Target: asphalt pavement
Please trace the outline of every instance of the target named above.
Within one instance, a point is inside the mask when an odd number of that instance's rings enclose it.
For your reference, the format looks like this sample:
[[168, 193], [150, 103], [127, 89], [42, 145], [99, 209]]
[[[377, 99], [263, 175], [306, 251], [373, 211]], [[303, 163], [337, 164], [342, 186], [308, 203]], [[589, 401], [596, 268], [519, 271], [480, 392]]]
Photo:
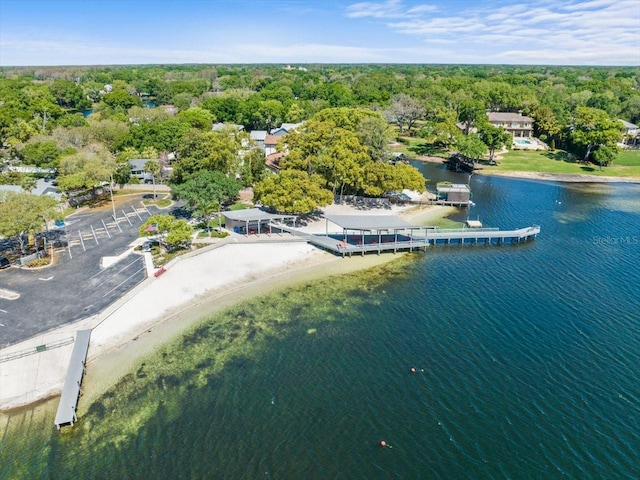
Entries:
[[19, 294], [19, 298], [11, 300], [0, 296], [0, 349], [57, 327], [98, 313], [146, 278], [146, 273], [143, 256], [137, 253], [131, 253], [105, 269], [100, 266], [102, 257], [119, 255], [127, 251], [129, 245], [138, 238], [138, 228], [150, 215], [162, 212], [154, 207], [144, 207], [141, 202], [142, 195], [117, 204], [117, 223], [112, 219], [112, 209], [91, 210], [69, 217], [64, 232], [59, 232], [62, 248], [57, 250], [55, 264], [46, 268], [33, 270], [14, 267], [0, 271], [0, 289]]

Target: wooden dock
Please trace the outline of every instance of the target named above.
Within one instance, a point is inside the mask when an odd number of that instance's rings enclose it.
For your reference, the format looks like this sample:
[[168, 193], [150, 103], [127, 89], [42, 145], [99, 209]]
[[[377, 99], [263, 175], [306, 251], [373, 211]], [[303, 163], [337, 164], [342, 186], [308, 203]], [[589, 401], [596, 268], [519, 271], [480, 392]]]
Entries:
[[540, 232], [540, 226], [534, 226], [513, 230], [500, 230], [496, 228], [479, 228], [445, 229], [427, 228], [413, 229], [392, 234], [368, 234], [356, 235], [352, 234], [345, 236], [339, 233], [327, 234], [309, 234], [298, 232], [294, 235], [303, 236], [311, 244], [325, 250], [344, 256], [356, 254], [374, 253], [423, 250], [430, 246], [445, 245], [462, 245], [483, 244], [487, 245], [516, 244], [535, 239]]
[[77, 403], [80, 393], [81, 385], [85, 367], [85, 363], [92, 330], [79, 330], [77, 333], [69, 365], [55, 419], [55, 424], [58, 429], [65, 425], [73, 425], [77, 419], [76, 414]]

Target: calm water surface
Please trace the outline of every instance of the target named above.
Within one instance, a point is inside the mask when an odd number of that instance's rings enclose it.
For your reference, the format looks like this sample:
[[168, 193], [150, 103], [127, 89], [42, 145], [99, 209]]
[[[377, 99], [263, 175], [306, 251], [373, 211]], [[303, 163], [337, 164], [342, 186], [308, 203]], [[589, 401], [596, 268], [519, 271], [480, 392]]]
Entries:
[[[76, 428], [60, 435], [52, 426], [52, 418], [37, 419], [33, 412], [14, 414], [0, 444], [0, 478], [222, 478], [226, 479], [483, 478], [543, 479], [640, 478], [640, 185], [564, 185], [474, 176], [471, 180], [476, 205], [468, 214], [490, 226], [512, 228], [540, 224], [543, 232], [536, 241], [517, 246], [438, 247], [391, 267], [300, 288], [238, 307], [217, 327], [206, 327], [150, 360], [83, 416]], [[423, 173], [433, 181], [445, 179], [464, 182], [468, 179], [425, 164]], [[393, 448], [379, 447], [383, 439]]]

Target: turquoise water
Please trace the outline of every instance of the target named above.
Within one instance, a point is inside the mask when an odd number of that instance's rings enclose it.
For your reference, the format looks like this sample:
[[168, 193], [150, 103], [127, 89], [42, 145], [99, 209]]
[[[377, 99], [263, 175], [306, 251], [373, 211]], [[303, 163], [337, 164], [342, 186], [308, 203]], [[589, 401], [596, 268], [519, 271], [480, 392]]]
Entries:
[[523, 138], [514, 138], [512, 142], [518, 145], [532, 145], [533, 143], [531, 140]]
[[[517, 246], [439, 247], [413, 257], [397, 271], [383, 270], [276, 295], [238, 308], [229, 316], [232, 327], [206, 328], [160, 356], [169, 364], [174, 354], [183, 374], [154, 376], [143, 367], [83, 417], [75, 430], [59, 435], [49, 423], [34, 423], [22, 415], [20, 428], [3, 436], [0, 448], [0, 478], [227, 478], [231, 479], [476, 478], [553, 479], [640, 478], [640, 185], [561, 185], [475, 176], [471, 181], [476, 205], [468, 214], [490, 226], [507, 228], [541, 224], [543, 234], [534, 242]], [[430, 180], [467, 181], [465, 177], [429, 165], [421, 166]], [[235, 340], [238, 351], [224, 362], [213, 354]], [[276, 327], [265, 326], [262, 319], [275, 319]], [[393, 448], [379, 447], [382, 439]]]

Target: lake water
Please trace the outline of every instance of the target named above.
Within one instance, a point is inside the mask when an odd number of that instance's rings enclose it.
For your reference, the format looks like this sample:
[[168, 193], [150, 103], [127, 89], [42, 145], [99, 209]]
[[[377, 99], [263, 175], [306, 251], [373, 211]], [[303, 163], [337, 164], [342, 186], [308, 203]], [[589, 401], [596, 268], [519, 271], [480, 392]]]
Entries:
[[[13, 414], [0, 440], [0, 478], [219, 478], [232, 479], [479, 478], [550, 479], [640, 478], [640, 185], [566, 185], [474, 176], [471, 181], [475, 205], [468, 214], [489, 226], [512, 228], [540, 224], [543, 232], [536, 241], [514, 246], [437, 247], [374, 270], [325, 282], [319, 282], [247, 302], [158, 353], [83, 414], [75, 428], [57, 433], [51, 413], [40, 414], [38, 409]], [[448, 172], [435, 165], [420, 165], [428, 179], [467, 182], [467, 176]], [[379, 447], [382, 439], [392, 448]]]

